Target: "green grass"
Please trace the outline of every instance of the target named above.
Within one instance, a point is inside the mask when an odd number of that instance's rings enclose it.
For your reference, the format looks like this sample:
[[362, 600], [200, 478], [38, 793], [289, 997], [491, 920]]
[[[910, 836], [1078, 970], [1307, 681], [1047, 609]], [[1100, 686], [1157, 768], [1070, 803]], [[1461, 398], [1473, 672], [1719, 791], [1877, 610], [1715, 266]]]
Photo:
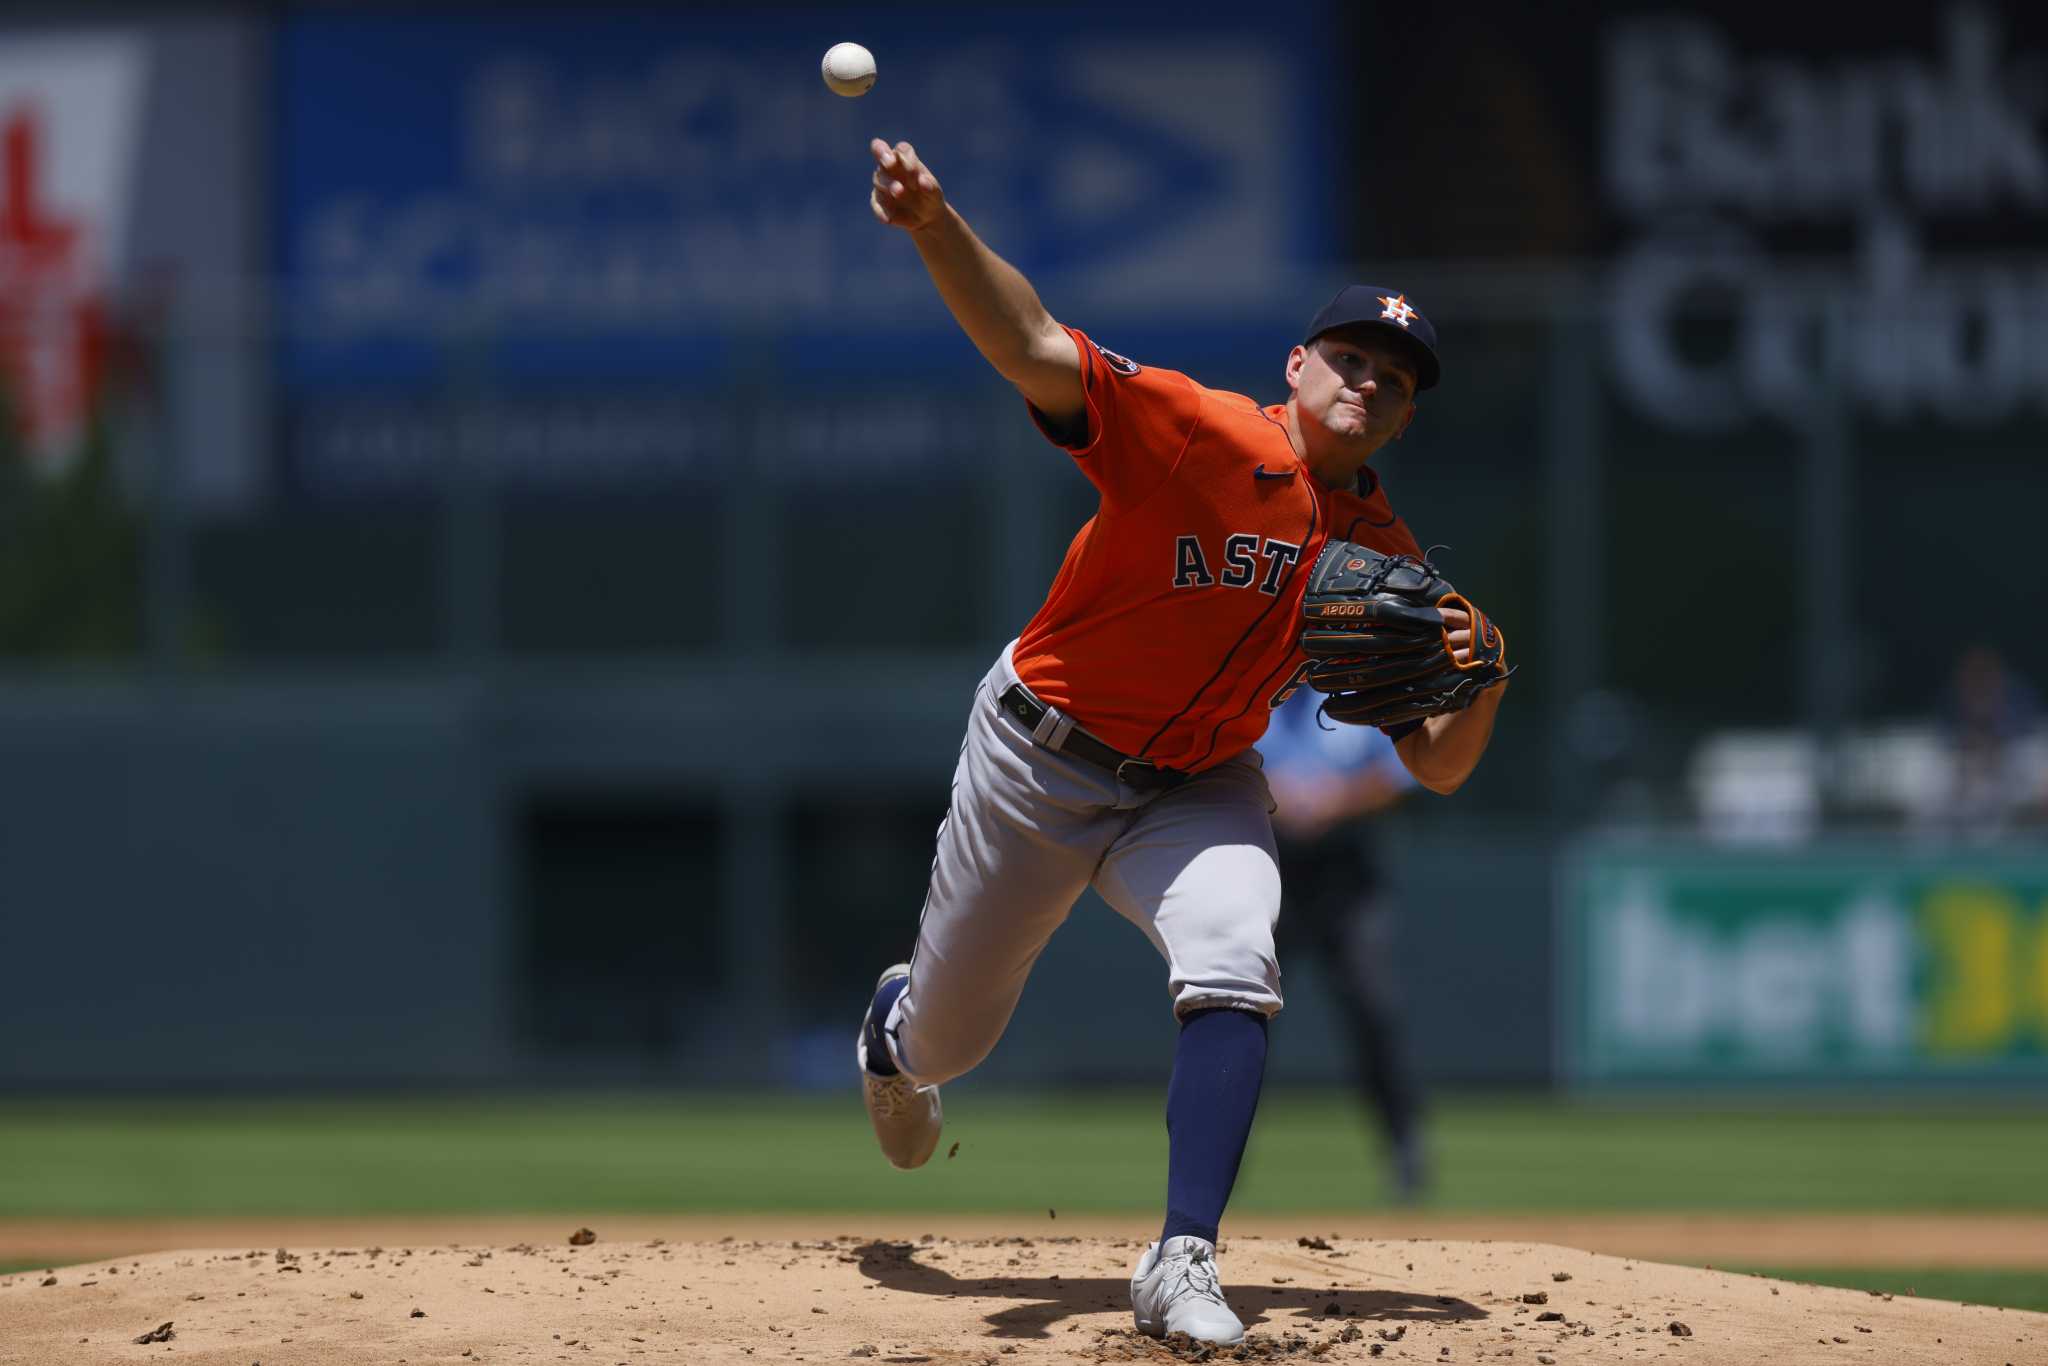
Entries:
[[1750, 1272], [1772, 1278], [1853, 1289], [2048, 1312], [2048, 1272], [1965, 1268], [1933, 1268], [1775, 1267], [1745, 1266], [1720, 1268]]
[[[856, 1096], [701, 1096], [159, 1102], [20, 1101], [0, 1103], [0, 1217], [803, 1211], [1153, 1212], [1163, 1195], [1165, 1139], [1157, 1095], [1016, 1096], [960, 1086], [949, 1092], [947, 1142], [961, 1150], [910, 1176], [878, 1161]], [[2048, 1211], [2048, 1111], [2036, 1108], [1739, 1105], [1688, 1109], [1465, 1100], [1441, 1103], [1432, 1115], [1431, 1146], [1439, 1179], [1429, 1206], [1446, 1210]], [[1232, 1211], [1281, 1215], [1372, 1209], [1386, 1200], [1375, 1143], [1348, 1095], [1288, 1092], [1268, 1095]], [[1746, 1266], [1744, 1271], [1852, 1288], [2048, 1311], [2048, 1274], [2030, 1271]]]
[[[949, 1093], [947, 1143], [961, 1150], [908, 1177], [878, 1161], [857, 1097], [731, 1096], [160, 1102], [0, 1102], [0, 1217], [616, 1211], [1151, 1211], [1163, 1197], [1165, 1138], [1157, 1095], [1023, 1097], [960, 1087]], [[1430, 1206], [1447, 1210], [2048, 1210], [2048, 1110], [2016, 1108], [1625, 1108], [1537, 1102], [1459, 1101], [1436, 1108], [1431, 1144], [1439, 1179]], [[1362, 1116], [1347, 1095], [1291, 1092], [1267, 1097], [1233, 1208], [1237, 1213], [1311, 1213], [1373, 1208], [1385, 1199], [1376, 1151]]]

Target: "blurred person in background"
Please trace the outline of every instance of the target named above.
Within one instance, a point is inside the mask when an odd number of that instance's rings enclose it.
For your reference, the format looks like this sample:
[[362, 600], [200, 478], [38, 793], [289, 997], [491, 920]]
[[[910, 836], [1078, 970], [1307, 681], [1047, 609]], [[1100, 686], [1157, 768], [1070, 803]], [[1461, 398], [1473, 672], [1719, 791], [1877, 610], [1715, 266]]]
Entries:
[[1981, 642], [1967, 649], [1959, 659], [1943, 702], [1940, 717], [1950, 756], [1950, 789], [1938, 812], [1949, 833], [1964, 838], [1985, 839], [1998, 837], [2040, 811], [2044, 793], [2042, 766], [2033, 741], [2039, 730], [2042, 711], [2040, 693], [2014, 672], [1995, 648]]
[[1419, 1201], [1427, 1182], [1419, 1090], [1403, 1052], [1391, 963], [1394, 902], [1387, 886], [1378, 838], [1370, 818], [1390, 809], [1417, 787], [1385, 732], [1370, 727], [1330, 726], [1319, 721], [1320, 697], [1304, 688], [1276, 712], [1258, 747], [1275, 804], [1273, 819], [1282, 888], [1281, 941], [1306, 941], [1322, 964], [1341, 1011], [1360, 1099], [1379, 1122], [1388, 1149], [1391, 1188], [1401, 1204]]

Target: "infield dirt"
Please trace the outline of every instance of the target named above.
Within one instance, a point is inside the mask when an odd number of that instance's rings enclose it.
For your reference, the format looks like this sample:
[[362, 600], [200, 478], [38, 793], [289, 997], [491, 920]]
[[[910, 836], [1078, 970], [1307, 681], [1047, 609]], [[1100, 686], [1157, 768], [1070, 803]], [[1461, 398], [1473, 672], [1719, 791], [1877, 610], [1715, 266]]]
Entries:
[[1218, 1360], [1381, 1361], [1549, 1366], [1667, 1361], [1719, 1366], [1759, 1362], [2048, 1363], [2048, 1315], [1803, 1285], [1530, 1243], [1258, 1235], [1227, 1237], [1219, 1258], [1229, 1299], [1252, 1330], [1244, 1348], [1216, 1351], [1133, 1335], [1126, 1286], [1142, 1242], [1097, 1231], [981, 1237], [863, 1231], [859, 1215], [773, 1238], [737, 1219], [749, 1236], [596, 1240], [572, 1246], [566, 1226], [551, 1241], [397, 1247], [290, 1246], [159, 1252], [0, 1278], [0, 1362], [52, 1366], [159, 1361], [225, 1366], [418, 1366], [422, 1363], [765, 1363], [864, 1360], [901, 1364]]

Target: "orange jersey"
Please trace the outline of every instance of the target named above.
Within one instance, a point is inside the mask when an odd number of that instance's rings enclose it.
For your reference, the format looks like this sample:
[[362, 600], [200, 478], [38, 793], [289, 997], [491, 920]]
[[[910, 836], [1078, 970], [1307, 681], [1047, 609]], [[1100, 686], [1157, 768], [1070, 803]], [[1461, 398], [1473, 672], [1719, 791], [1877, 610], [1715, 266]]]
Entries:
[[1298, 647], [1300, 603], [1310, 567], [1332, 534], [1392, 555], [1421, 553], [1368, 470], [1361, 476], [1365, 493], [1330, 490], [1317, 482], [1295, 454], [1286, 430], [1285, 407], [1203, 387], [1179, 372], [1138, 366], [1069, 329], [1080, 353], [1088, 415], [1087, 445], [1066, 448], [1100, 493], [1098, 512], [1076, 533], [1042, 608], [1024, 629], [1012, 655], [1018, 677], [1040, 700], [1067, 713], [1097, 738], [1126, 754], [1187, 772], [1199, 771], [1249, 748], [1262, 734], [1305, 658]]

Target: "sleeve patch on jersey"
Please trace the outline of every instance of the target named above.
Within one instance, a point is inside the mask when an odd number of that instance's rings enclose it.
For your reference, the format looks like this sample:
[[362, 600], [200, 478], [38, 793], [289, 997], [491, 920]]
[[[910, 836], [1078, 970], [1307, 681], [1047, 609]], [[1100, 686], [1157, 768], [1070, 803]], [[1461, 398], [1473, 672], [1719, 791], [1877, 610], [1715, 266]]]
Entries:
[[1136, 376], [1142, 369], [1137, 363], [1118, 353], [1097, 344], [1096, 348], [1099, 354], [1112, 370], [1125, 377]]

